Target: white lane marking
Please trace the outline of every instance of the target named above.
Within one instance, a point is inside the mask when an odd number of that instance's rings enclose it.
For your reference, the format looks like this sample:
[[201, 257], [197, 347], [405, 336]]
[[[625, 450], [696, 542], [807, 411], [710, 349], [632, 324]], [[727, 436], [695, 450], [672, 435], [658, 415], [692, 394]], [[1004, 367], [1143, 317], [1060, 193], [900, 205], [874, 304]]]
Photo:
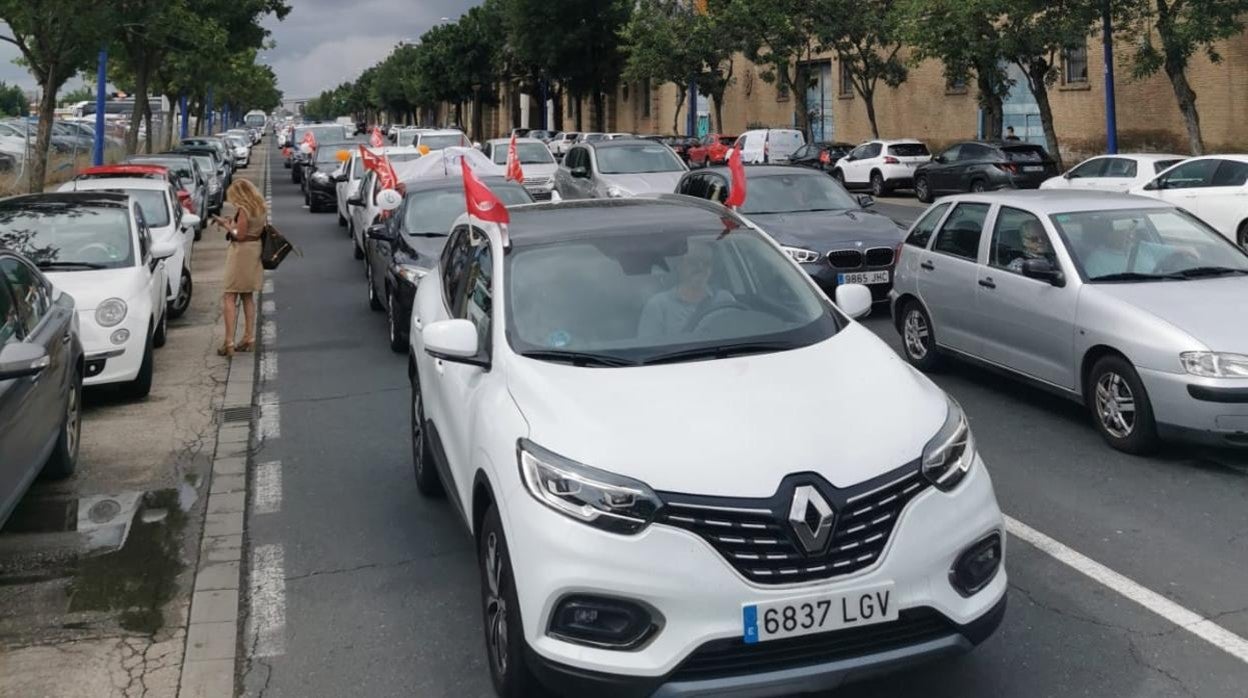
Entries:
[[273, 282], [272, 278], [266, 278], [263, 283], [262, 290], [263, 294], [269, 294], [273, 293]]
[[280, 461], [270, 461], [255, 465], [253, 510], [253, 514], [272, 514], [280, 511], [282, 503], [282, 474]]
[[276, 312], [276, 308], [275, 301], [271, 300], [264, 300], [262, 303], [262, 313], [266, 314], [271, 314]]
[[266, 384], [275, 380], [278, 375], [278, 363], [277, 354], [273, 351], [265, 351], [261, 356], [261, 361], [260, 370], [262, 382]]
[[268, 440], [280, 437], [280, 407], [277, 394], [273, 392], [266, 392], [261, 395], [259, 400], [260, 414], [257, 424], [257, 429], [261, 440]]
[[277, 326], [275, 320], [265, 320], [261, 326], [261, 337], [264, 348], [269, 349], [275, 348], [277, 337]]
[[1007, 516], [1005, 520], [1009, 532], [1066, 565], [1224, 651], [1242, 661], [1248, 663], [1248, 641], [1200, 615], [1116, 572], [1017, 520]]
[[267, 544], [255, 547], [252, 554], [250, 584], [250, 613], [248, 619], [248, 647], [254, 648], [251, 656], [261, 658], [279, 656], [285, 653], [285, 630], [286, 620], [284, 550], [280, 544]]

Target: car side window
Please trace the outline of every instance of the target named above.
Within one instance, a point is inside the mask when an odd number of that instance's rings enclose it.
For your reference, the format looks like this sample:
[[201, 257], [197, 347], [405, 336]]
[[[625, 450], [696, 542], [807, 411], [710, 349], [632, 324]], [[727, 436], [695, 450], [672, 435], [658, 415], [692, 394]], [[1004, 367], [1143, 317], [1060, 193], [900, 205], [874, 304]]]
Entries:
[[465, 280], [465, 276], [468, 260], [468, 227], [458, 227], [453, 232], [443, 252], [441, 263], [444, 299], [446, 306], [452, 317], [456, 317], [456, 299], [460, 296]]
[[940, 156], [944, 162], [949, 163], [957, 162], [962, 156], [963, 145], [954, 145], [943, 152]]
[[681, 180], [677, 193], [684, 195], [702, 198], [706, 198], [705, 186], [705, 182], [701, 175], [694, 174], [685, 177]]
[[1183, 163], [1167, 172], [1159, 181], [1163, 189], [1175, 189], [1194, 188], [1211, 186], [1219, 161], [1214, 159], [1206, 159]]
[[464, 257], [467, 263], [462, 274], [462, 282], [456, 289], [457, 293], [452, 310], [453, 317], [471, 320], [478, 330], [478, 346], [484, 348], [488, 351], [492, 316], [492, 280], [493, 272], [492, 255], [488, 238], [480, 229], [473, 228], [466, 231], [463, 238], [466, 242]]
[[1072, 169], [1069, 174], [1069, 178], [1088, 178], [1101, 177], [1108, 163], [1109, 158], [1097, 158], [1085, 162]]
[[941, 219], [950, 207], [949, 203], [942, 203], [933, 207], [917, 222], [906, 239], [906, 244], [926, 249], [932, 235]]
[[21, 340], [22, 321], [18, 314], [17, 307], [9, 291], [8, 286], [4, 279], [0, 277], [0, 347], [10, 343], [15, 343]]
[[792, 159], [797, 160], [803, 159], [807, 158], [811, 149], [811, 146], [807, 145], [800, 148], [792, 154]]
[[0, 271], [4, 276], [13, 295], [16, 308], [16, 315], [22, 328], [23, 337], [32, 334], [50, 308], [50, 293], [43, 281], [33, 269], [23, 262], [14, 258], [0, 259]]
[[967, 259], [973, 261], [977, 260], [979, 246], [984, 224], [990, 208], [990, 204], [972, 203], [962, 203], [957, 205], [946, 220], [937, 234], [933, 247], [933, 251]]
[[1234, 187], [1243, 186], [1248, 180], [1248, 163], [1230, 160], [1222, 160], [1214, 174], [1211, 186], [1220, 187]]
[[140, 256], [141, 260], [145, 262], [148, 260], [150, 249], [150, 234], [144, 217], [141, 208], [136, 205], [134, 209], [134, 213], [135, 221], [138, 232]]
[[1014, 208], [1003, 206], [997, 216], [993, 232], [992, 243], [989, 254], [989, 265], [1003, 270], [1022, 274], [1022, 263], [1028, 259], [1045, 259], [1056, 268], [1057, 262], [1051, 240], [1038, 217], [1029, 212]]
[[722, 204], [726, 201], [729, 191], [729, 182], [724, 178], [717, 174], [704, 174], [706, 182], [706, 193], [705, 198]]
[[1136, 161], [1125, 158], [1109, 158], [1102, 176], [1106, 177], [1133, 178], [1137, 175], [1138, 167]]
[[1004, 156], [996, 157], [995, 153], [995, 149], [981, 145], [980, 144], [962, 144], [959, 159], [963, 161], [976, 160], [1005, 160]]
[[882, 145], [879, 143], [871, 143], [864, 146], [865, 149], [862, 158], [867, 159], [878, 157], [882, 151]]

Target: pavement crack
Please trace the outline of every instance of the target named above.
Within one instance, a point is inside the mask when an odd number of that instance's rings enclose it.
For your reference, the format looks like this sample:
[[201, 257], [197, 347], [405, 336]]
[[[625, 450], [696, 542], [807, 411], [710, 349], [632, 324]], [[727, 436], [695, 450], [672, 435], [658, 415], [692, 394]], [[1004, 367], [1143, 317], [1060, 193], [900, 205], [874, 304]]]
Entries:
[[348, 574], [364, 570], [397, 568], [424, 561], [431, 560], [451, 555], [464, 554], [472, 554], [472, 550], [450, 551], [390, 562], [383, 562], [371, 563], [347, 567], [318, 570], [296, 575], [291, 575], [284, 577], [287, 582], [304, 580], [315, 577]]
[[1184, 695], [1192, 696], [1196, 695], [1183, 681], [1179, 676], [1170, 671], [1150, 662], [1143, 654], [1132, 638], [1128, 638], [1128, 646], [1129, 652], [1133, 660], [1140, 666], [1156, 673], [1172, 682], [1181, 690]]
[[345, 393], [333, 395], [279, 400], [274, 403], [263, 403], [266, 404], [272, 404], [287, 405], [301, 403], [316, 403], [334, 401], [375, 395], [393, 392], [410, 390], [407, 385], [384, 388], [380, 388], [375, 390], [352, 393]]
[[1176, 631], [1179, 626], [1160, 632], [1146, 632], [1067, 611], [1039, 600], [1027, 589], [1012, 581], [1008, 585], [1016, 591], [1022, 594], [1033, 606], [1065, 618], [1099, 627], [1120, 631], [1132, 635], [1152, 637], [1160, 637]]

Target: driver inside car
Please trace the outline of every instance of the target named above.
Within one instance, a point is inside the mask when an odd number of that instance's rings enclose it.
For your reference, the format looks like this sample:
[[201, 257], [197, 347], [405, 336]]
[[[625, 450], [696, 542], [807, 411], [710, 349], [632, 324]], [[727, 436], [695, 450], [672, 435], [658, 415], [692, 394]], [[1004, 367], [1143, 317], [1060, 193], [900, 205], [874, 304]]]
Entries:
[[709, 244], [691, 241], [685, 254], [677, 260], [676, 267], [678, 282], [673, 288], [656, 294], [648, 300], [643, 309], [639, 323], [638, 334], [643, 337], [659, 337], [683, 334], [691, 332], [700, 318], [711, 308], [735, 302], [734, 297], [728, 291], [712, 289], [710, 285], [714, 259]]

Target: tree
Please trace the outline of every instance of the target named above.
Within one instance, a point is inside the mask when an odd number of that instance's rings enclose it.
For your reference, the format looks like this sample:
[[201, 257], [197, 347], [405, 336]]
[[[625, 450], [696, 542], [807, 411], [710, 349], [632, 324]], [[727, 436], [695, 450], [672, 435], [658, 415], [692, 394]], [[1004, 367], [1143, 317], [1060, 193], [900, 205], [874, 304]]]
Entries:
[[[1245, 30], [1244, 18], [1248, 12], [1248, 0], [1153, 0], [1134, 6], [1141, 12], [1139, 19], [1142, 39], [1133, 58], [1133, 73], [1138, 77], [1150, 76], [1163, 69], [1170, 82], [1183, 118], [1192, 152], [1197, 155], [1204, 154], [1205, 150], [1196, 102], [1198, 96], [1187, 79], [1186, 72], [1190, 59], [1198, 52], [1203, 52], [1215, 64], [1222, 60], [1215, 46], [1216, 42], [1238, 36]], [[1161, 44], [1160, 48], [1154, 45], [1153, 38], [1146, 25], [1153, 25]]]
[[40, 88], [39, 117], [33, 160], [30, 164], [30, 188], [32, 192], [42, 191], [46, 175], [47, 158], [56, 106], [56, 95], [65, 82], [80, 70], [92, 64], [109, 27], [103, 3], [87, 0], [42, 0], [36, 3], [25, 0], [0, 0], [0, 19], [8, 24], [11, 36], [0, 35], [0, 39], [15, 45], [19, 50], [23, 60], [34, 76]]
[[651, 81], [658, 83], [673, 83], [680, 98], [676, 102], [673, 126], [673, 133], [680, 133], [679, 122], [685, 94], [691, 79], [702, 67], [702, 60], [693, 55], [688, 39], [692, 32], [693, 16], [679, 0], [642, 0], [621, 33], [626, 58], [622, 78], [631, 82]]
[[820, 23], [831, 13], [830, 0], [730, 0], [726, 21], [740, 28], [743, 47], [747, 58], [760, 66], [760, 77], [770, 83], [777, 83], [792, 96], [796, 105], [797, 127], [810, 138], [810, 117], [807, 99], [808, 76], [806, 67], [824, 48], [820, 40]]
[[896, 88], [907, 79], [907, 68], [899, 56], [902, 45], [899, 36], [898, 8], [896, 0], [833, 0], [827, 14], [822, 16], [822, 42], [835, 51], [840, 62], [849, 75], [854, 89], [863, 100], [873, 137], [879, 138], [874, 98], [880, 80], [890, 87]]
[[25, 91], [16, 85], [10, 85], [0, 80], [0, 114], [7, 116], [26, 116], [29, 112]]
[[94, 101], [96, 98], [96, 90], [93, 86], [83, 85], [68, 92], [62, 93], [58, 100], [58, 105], [63, 107], [86, 101]]

